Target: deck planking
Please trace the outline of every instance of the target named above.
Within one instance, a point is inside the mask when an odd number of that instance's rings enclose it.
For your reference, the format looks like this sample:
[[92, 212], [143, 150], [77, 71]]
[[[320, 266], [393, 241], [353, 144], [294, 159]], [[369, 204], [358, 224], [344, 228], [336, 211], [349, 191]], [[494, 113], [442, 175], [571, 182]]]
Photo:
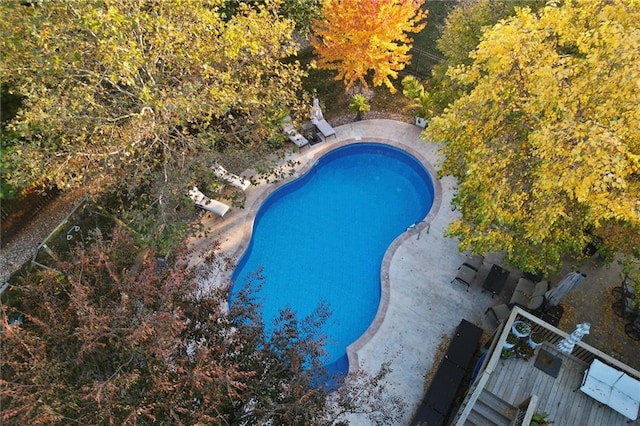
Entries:
[[537, 412], [549, 412], [549, 418], [559, 425], [592, 425], [629, 426], [628, 419], [609, 407], [602, 405], [579, 390], [581, 385], [584, 372], [589, 366], [573, 357], [562, 354], [556, 354], [562, 358], [562, 364], [557, 379], [534, 367], [535, 357], [527, 361], [519, 359], [503, 359], [498, 362], [487, 383], [485, 389], [512, 405], [517, 406], [530, 396], [536, 394], [539, 398]]

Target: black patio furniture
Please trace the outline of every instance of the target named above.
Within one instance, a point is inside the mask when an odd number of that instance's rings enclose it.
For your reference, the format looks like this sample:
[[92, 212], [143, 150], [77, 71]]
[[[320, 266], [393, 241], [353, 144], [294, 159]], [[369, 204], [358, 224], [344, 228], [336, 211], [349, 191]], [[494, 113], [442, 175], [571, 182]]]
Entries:
[[482, 334], [482, 329], [463, 319], [460, 323], [444, 357], [440, 363], [421, 404], [411, 424], [416, 425], [442, 425], [446, 423], [459, 388], [478, 348]]
[[451, 282], [452, 283], [456, 282], [456, 281], [461, 283], [466, 286], [466, 290], [469, 291], [469, 288], [476, 277], [477, 271], [473, 269], [465, 264], [462, 264], [458, 269], [458, 273]]
[[632, 339], [637, 341], [640, 340], [640, 316], [637, 316], [634, 320], [626, 324], [624, 329], [626, 334]]
[[482, 265], [484, 260], [484, 256], [480, 255], [468, 255], [463, 263], [463, 265], [465, 265], [474, 270], [478, 272]]
[[631, 298], [635, 297], [635, 287], [629, 283], [629, 278], [626, 274], [620, 286], [613, 287], [611, 291], [614, 297], [619, 300], [623, 298], [623, 297], [627, 298]]
[[506, 304], [498, 304], [500, 305], [491, 306], [485, 311], [485, 315], [491, 313], [494, 318], [498, 323], [502, 323], [511, 313], [511, 308]]
[[562, 306], [556, 305], [557, 306], [552, 306], [545, 309], [538, 314], [539, 318], [553, 326], [557, 327], [562, 317], [564, 310]]
[[487, 291], [491, 293], [492, 297], [501, 292], [507, 280], [509, 275], [509, 271], [503, 268], [498, 265], [494, 264], [491, 268], [482, 286], [483, 291]]
[[625, 319], [629, 319], [634, 320], [639, 314], [639, 310], [633, 299], [629, 297], [624, 297], [612, 304], [612, 309], [616, 315]]
[[463, 369], [467, 368], [474, 355], [482, 335], [482, 329], [463, 319], [460, 323], [445, 355], [445, 359], [449, 360], [459, 367]]

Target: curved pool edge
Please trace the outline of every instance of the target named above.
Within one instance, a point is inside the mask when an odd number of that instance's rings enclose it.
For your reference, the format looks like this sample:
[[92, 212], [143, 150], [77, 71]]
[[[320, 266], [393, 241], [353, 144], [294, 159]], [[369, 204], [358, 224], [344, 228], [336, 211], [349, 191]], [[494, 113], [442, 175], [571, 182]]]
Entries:
[[[442, 188], [435, 169], [425, 156], [409, 146], [395, 139], [377, 137], [373, 136], [349, 137], [341, 140], [325, 142], [290, 176], [267, 186], [251, 204], [246, 213], [246, 219], [242, 225], [240, 243], [232, 255], [232, 259], [241, 259], [249, 246], [256, 217], [261, 206], [270, 195], [280, 188], [304, 175], [316, 164], [319, 159], [331, 151], [349, 145], [361, 143], [378, 143], [388, 145], [404, 151], [415, 158], [427, 171], [432, 181], [434, 191], [432, 207], [427, 215], [414, 228], [399, 235], [386, 250], [383, 258], [380, 275], [381, 296], [379, 305], [373, 320], [367, 329], [359, 338], [346, 348], [349, 369], [349, 373], [355, 373], [359, 368], [358, 351], [364, 347], [376, 334], [383, 323], [389, 306], [391, 286], [389, 272], [391, 262], [396, 251], [406, 240], [427, 228], [440, 209], [442, 201]], [[230, 282], [234, 269], [225, 272], [225, 281]], [[420, 143], [428, 144], [424, 141]]]
[[364, 347], [377, 333], [385, 319], [391, 296], [391, 280], [389, 274], [393, 257], [398, 249], [410, 238], [429, 228], [432, 221], [439, 212], [442, 201], [442, 188], [435, 169], [424, 156], [412, 148], [397, 141], [386, 142], [367, 137], [367, 142], [385, 143], [405, 151], [417, 159], [428, 172], [433, 186], [433, 203], [429, 212], [415, 227], [398, 235], [385, 252], [380, 270], [380, 304], [373, 320], [365, 332], [354, 342], [347, 347], [347, 355], [349, 362], [349, 373], [354, 373], [359, 369], [358, 351]]

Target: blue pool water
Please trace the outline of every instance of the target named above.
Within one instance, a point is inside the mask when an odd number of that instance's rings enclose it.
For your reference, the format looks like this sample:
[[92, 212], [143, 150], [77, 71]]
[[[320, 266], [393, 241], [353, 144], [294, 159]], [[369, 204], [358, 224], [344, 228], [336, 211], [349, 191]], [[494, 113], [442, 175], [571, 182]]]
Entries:
[[307, 316], [322, 302], [327, 303], [332, 313], [323, 330], [327, 337], [328, 366], [341, 371], [347, 371], [346, 348], [365, 332], [375, 317], [381, 297], [380, 273], [383, 257], [390, 244], [411, 225], [424, 219], [433, 204], [434, 187], [429, 174], [419, 161], [404, 151], [387, 145], [372, 143], [358, 143], [336, 149], [323, 156], [306, 174], [272, 193], [263, 203], [257, 213], [250, 243], [232, 276], [231, 303], [236, 292], [241, 290], [250, 274], [261, 268], [266, 282], [258, 295], [264, 301], [263, 314], [266, 324], [270, 324], [280, 309], [290, 306], [300, 318]]

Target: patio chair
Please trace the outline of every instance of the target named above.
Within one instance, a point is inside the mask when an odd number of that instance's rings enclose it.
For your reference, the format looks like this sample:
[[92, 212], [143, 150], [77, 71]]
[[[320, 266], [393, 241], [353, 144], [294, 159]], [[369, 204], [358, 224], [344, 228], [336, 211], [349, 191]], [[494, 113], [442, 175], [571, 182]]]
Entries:
[[320, 107], [318, 98], [314, 98], [313, 105], [311, 112], [311, 120], [312, 122], [320, 132], [326, 140], [330, 136], [336, 137], [336, 132], [328, 122], [324, 119], [322, 111]]
[[215, 175], [222, 179], [227, 181], [233, 186], [238, 188], [244, 191], [250, 186], [250, 181], [244, 178], [228, 172], [224, 167], [216, 163], [211, 167]]
[[509, 302], [509, 307], [519, 306], [530, 312], [535, 312], [539, 310], [544, 306], [545, 300], [544, 295], [549, 289], [549, 283], [545, 280], [535, 283], [526, 278], [522, 277], [518, 282]]
[[300, 148], [304, 146], [309, 144], [308, 140], [296, 130], [293, 124], [293, 121], [290, 115], [288, 115], [283, 118], [281, 122], [281, 126], [290, 141]]
[[223, 217], [226, 212], [230, 209], [230, 206], [218, 201], [211, 199], [205, 195], [195, 186], [189, 190], [188, 194], [197, 207], [211, 212]]
[[473, 269], [477, 272], [481, 268], [482, 264], [483, 266], [484, 256], [480, 255], [467, 255], [467, 257], [463, 264]]
[[464, 264], [458, 268], [458, 273], [451, 282], [452, 283], [457, 281], [465, 285], [468, 292], [471, 284], [476, 277], [477, 271]]
[[495, 306], [491, 306], [485, 311], [485, 315], [491, 313], [492, 315], [499, 324], [503, 322], [510, 314], [511, 310], [507, 304], [500, 304]]

